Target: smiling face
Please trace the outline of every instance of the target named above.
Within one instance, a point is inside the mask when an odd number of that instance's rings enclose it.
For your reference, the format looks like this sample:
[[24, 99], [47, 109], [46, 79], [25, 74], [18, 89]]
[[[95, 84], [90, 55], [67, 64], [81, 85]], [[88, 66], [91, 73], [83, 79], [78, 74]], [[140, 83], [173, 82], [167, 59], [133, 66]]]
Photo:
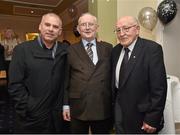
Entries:
[[82, 38], [88, 41], [90, 41], [96, 38], [96, 35], [98, 26], [96, 17], [90, 14], [86, 13], [87, 14], [84, 14], [79, 18], [78, 23], [77, 29], [80, 34]]
[[39, 27], [40, 34], [42, 39], [45, 44], [47, 43], [48, 44], [53, 44], [61, 33], [62, 31], [62, 22], [60, 18], [56, 14], [50, 13], [48, 14], [47, 14], [43, 16], [40, 24]]
[[126, 16], [124, 17], [123, 17], [117, 21], [116, 25], [116, 29], [115, 31], [118, 39], [121, 45], [125, 46], [123, 47], [128, 47], [132, 42], [136, 40], [139, 35], [139, 31], [140, 29], [138, 23], [136, 19], [130, 16]]

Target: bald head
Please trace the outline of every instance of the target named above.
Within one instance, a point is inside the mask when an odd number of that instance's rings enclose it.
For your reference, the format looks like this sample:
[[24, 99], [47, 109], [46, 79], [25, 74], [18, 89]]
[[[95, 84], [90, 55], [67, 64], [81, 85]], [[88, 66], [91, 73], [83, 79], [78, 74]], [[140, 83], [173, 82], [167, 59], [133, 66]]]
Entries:
[[42, 24], [47, 18], [51, 17], [56, 18], [59, 22], [61, 26], [62, 24], [62, 20], [61, 19], [57, 14], [53, 13], [46, 13], [48, 14], [44, 14], [42, 17], [41, 22]]
[[95, 24], [97, 24], [97, 18], [93, 15], [89, 13], [85, 13], [81, 15], [78, 20], [78, 24], [80, 24], [83, 18], [87, 17], [92, 19]]
[[128, 25], [135, 25], [139, 26], [138, 20], [134, 17], [130, 16], [125, 16], [121, 18], [117, 21], [116, 25], [123, 23], [126, 23]]

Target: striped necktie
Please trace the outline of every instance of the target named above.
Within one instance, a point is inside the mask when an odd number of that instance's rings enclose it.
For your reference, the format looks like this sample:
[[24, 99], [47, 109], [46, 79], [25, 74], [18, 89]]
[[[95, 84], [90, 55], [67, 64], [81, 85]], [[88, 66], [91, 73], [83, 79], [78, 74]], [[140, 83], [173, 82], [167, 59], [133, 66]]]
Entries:
[[93, 62], [93, 52], [91, 46], [92, 48], [93, 43], [88, 43], [87, 45], [87, 49], [86, 50], [88, 55]]

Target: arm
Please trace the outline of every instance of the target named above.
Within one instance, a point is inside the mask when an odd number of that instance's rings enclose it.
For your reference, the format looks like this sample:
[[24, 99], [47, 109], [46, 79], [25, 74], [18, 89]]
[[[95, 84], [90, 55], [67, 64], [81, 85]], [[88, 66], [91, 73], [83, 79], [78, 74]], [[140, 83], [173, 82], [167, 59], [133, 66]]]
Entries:
[[[163, 123], [161, 123], [162, 121], [163, 113], [165, 105], [167, 90], [167, 88], [166, 73], [164, 64], [162, 47], [159, 45], [157, 45], [152, 48], [151, 49], [149, 63], [149, 75], [150, 99], [151, 105], [149, 109], [146, 113], [145, 115], [143, 127], [142, 128], [146, 129], [146, 127], [150, 126], [150, 128], [153, 128], [153, 127], [157, 128]], [[147, 132], [149, 129], [149, 128], [147, 128]]]
[[8, 91], [9, 93], [12, 97], [14, 101], [16, 111], [21, 117], [25, 117], [26, 108], [27, 104], [28, 94], [27, 87], [26, 89], [24, 81], [25, 77], [25, 71], [24, 58], [25, 58], [22, 46], [18, 47], [16, 47], [13, 54], [13, 58], [10, 64], [9, 73], [9, 82]]
[[64, 99], [63, 103], [64, 101], [63, 110], [63, 116], [64, 120], [69, 121], [71, 120], [70, 113], [69, 98], [69, 89], [68, 91], [69, 87], [70, 71], [70, 67], [68, 63], [68, 60], [66, 61], [67, 65], [66, 63], [65, 77], [65, 86], [64, 95]]

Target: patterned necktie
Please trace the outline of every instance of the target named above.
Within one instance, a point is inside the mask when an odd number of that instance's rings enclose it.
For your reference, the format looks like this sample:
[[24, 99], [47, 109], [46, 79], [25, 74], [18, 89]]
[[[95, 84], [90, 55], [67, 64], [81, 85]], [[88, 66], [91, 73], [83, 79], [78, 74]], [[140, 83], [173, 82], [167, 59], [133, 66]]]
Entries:
[[125, 74], [125, 69], [126, 71], [128, 60], [128, 56], [129, 58], [128, 54], [130, 50], [128, 48], [124, 48], [125, 52], [121, 65], [119, 76], [119, 87], [120, 85], [120, 84], [124, 78]]
[[87, 49], [86, 50], [88, 55], [93, 62], [93, 53], [92, 48], [91, 48], [93, 44], [92, 43], [88, 43], [87, 45]]

